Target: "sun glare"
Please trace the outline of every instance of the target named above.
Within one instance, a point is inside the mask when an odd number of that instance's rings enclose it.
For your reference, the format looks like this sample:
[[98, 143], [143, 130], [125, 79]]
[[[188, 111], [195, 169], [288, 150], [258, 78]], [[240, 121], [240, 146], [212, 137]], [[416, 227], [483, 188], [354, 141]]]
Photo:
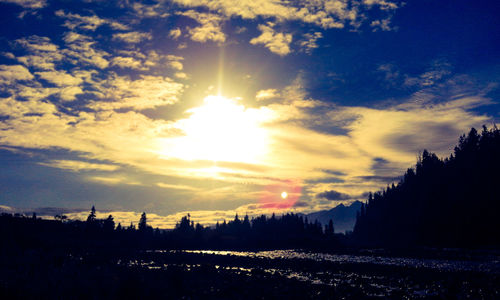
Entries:
[[288, 197], [288, 193], [284, 191], [281, 193], [281, 198], [286, 199]]
[[188, 160], [204, 160], [236, 162], [253, 163], [257, 162], [259, 157], [265, 154], [267, 146], [267, 137], [266, 130], [259, 126], [262, 120], [258, 110], [246, 108], [235, 99], [230, 99], [220, 96], [209, 96], [204, 99], [204, 104], [186, 111], [192, 115], [186, 119], [179, 121], [179, 127], [186, 135], [172, 139], [168, 139], [165, 149], [166, 155]]

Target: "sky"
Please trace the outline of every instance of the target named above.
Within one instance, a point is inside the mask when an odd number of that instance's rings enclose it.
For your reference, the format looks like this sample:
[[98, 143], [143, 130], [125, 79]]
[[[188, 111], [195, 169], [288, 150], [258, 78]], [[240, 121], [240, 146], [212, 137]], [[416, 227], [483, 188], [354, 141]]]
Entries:
[[366, 194], [388, 186], [414, 165], [419, 154], [425, 149], [449, 157], [460, 136], [472, 127], [491, 126], [499, 121], [500, 39], [500, 7], [496, 1], [435, 0], [318, 0], [300, 1], [242, 0], [100, 1], [0, 0], [0, 210], [8, 212], [33, 212], [49, 217], [63, 213], [72, 218], [85, 218], [93, 204], [101, 217], [111, 214], [121, 223], [137, 222], [145, 210], [151, 225], [169, 229], [185, 214], [206, 225], [233, 218], [235, 213], [252, 215], [287, 212], [308, 213], [366, 199]]

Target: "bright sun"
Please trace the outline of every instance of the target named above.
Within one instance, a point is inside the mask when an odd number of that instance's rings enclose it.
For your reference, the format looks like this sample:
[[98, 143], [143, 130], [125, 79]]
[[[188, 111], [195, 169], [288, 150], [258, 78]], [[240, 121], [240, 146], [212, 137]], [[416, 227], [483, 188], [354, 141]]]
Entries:
[[192, 116], [178, 122], [180, 129], [186, 134], [178, 138], [168, 139], [165, 151], [167, 155], [187, 160], [204, 160], [253, 163], [257, 162], [259, 157], [265, 154], [267, 147], [267, 131], [261, 127], [262, 117], [258, 109], [247, 109], [235, 99], [230, 99], [220, 96], [209, 96], [205, 98], [202, 106], [193, 108], [187, 111]]
[[285, 191], [284, 190], [281, 194], [281, 198], [286, 199], [288, 197], [288, 193]]

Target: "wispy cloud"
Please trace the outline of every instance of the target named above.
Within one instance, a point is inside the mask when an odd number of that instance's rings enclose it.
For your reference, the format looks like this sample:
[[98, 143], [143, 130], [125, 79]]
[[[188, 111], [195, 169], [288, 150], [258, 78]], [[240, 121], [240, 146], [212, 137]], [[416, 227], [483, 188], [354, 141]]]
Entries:
[[147, 70], [142, 61], [132, 57], [114, 56], [111, 60], [111, 65], [113, 66], [117, 66], [121, 68], [128, 68], [138, 70]]
[[78, 14], [68, 13], [62, 10], [55, 11], [56, 16], [66, 19], [64, 26], [71, 30], [80, 29], [94, 31], [99, 27], [106, 24], [110, 26], [112, 29], [123, 30], [128, 30], [129, 28], [128, 26], [112, 20], [103, 19], [95, 15], [87, 16], [83, 16]]
[[47, 1], [45, 0], [1, 0], [0, 2], [11, 3], [19, 5], [23, 7], [24, 8], [33, 9], [37, 9], [45, 7], [47, 5]]
[[182, 32], [181, 32], [180, 28], [177, 28], [170, 30], [168, 34], [168, 36], [175, 40], [177, 39], [181, 36]]
[[64, 169], [76, 172], [84, 170], [112, 171], [118, 170], [119, 166], [115, 165], [99, 163], [92, 163], [83, 161], [67, 160], [51, 160], [51, 161], [39, 163], [43, 165], [56, 168]]
[[9, 84], [7, 85], [13, 84], [17, 81], [24, 81], [33, 79], [35, 77], [30, 72], [28, 69], [21, 65], [0, 65], [0, 84]]
[[131, 32], [121, 33], [117, 33], [113, 34], [113, 39], [116, 40], [120, 40], [125, 42], [134, 44], [135, 43], [139, 43], [145, 40], [149, 40], [153, 39], [151, 33], [133, 31]]
[[170, 184], [159, 182], [155, 184], [162, 188], [169, 189], [180, 190], [193, 191], [197, 191], [201, 189], [190, 186], [184, 185]]
[[390, 1], [382, 0], [363, 0], [363, 4], [367, 5], [368, 6], [378, 6], [383, 10], [390, 10], [397, 9], [399, 6], [395, 3]]
[[174, 81], [168, 77], [144, 75], [135, 81], [125, 76], [112, 75], [104, 82], [96, 86], [101, 94], [101, 98], [108, 101], [94, 101], [88, 106], [96, 110], [109, 110], [129, 107], [130, 108], [141, 109], [152, 108], [158, 106], [172, 104], [178, 102], [178, 96], [183, 92], [183, 85]]
[[274, 98], [279, 97], [279, 93], [278, 93], [277, 89], [265, 89], [267, 90], [262, 90], [258, 91], [256, 95], [256, 99], [257, 101], [261, 101]]
[[128, 4], [132, 7], [136, 15], [142, 18], [154, 18], [158, 17], [163, 18], [167, 17], [169, 15], [166, 11], [166, 9], [162, 7], [162, 3], [164, 3], [162, 0], [161, 2], [154, 4], [144, 4], [139, 2], [127, 3]]
[[292, 34], [286, 33], [276, 32], [270, 24], [266, 25], [259, 25], [258, 27], [261, 32], [261, 35], [257, 37], [250, 40], [250, 43], [254, 45], [258, 44], [262, 44], [272, 52], [281, 56], [285, 56], [291, 52], [290, 48], [290, 44], [292, 41]]
[[390, 19], [384, 19], [382, 20], [375, 20], [370, 23], [370, 25], [373, 29], [373, 31], [377, 31], [379, 30], [386, 31], [390, 31], [395, 29], [390, 26]]
[[278, 22], [291, 21], [300, 21], [309, 24], [315, 25], [324, 29], [337, 28], [344, 28], [347, 22], [356, 28], [367, 18], [359, 11], [364, 10], [369, 10], [376, 7], [389, 14], [400, 7], [392, 1], [378, 0], [366, 0], [361, 2], [355, 1], [332, 0], [322, 1], [293, 2], [265, 0], [257, 1], [248, 0], [240, 1], [236, 4], [230, 1], [220, 0], [211, 1], [201, 0], [175, 0], [178, 4], [188, 7], [205, 7], [228, 18], [235, 17], [240, 17], [244, 19], [253, 19], [262, 18], [266, 20], [273, 20]]
[[124, 176], [110, 175], [108, 176], [90, 176], [86, 179], [102, 184], [107, 185], [128, 185], [139, 186], [144, 185], [140, 182], [129, 179]]
[[330, 191], [325, 191], [316, 195], [317, 198], [323, 198], [332, 201], [344, 200], [351, 199], [351, 196], [334, 190], [328, 190]]
[[83, 62], [89, 65], [97, 67], [101, 69], [107, 68], [109, 64], [108, 58], [110, 54], [102, 50], [95, 47], [96, 43], [91, 37], [73, 32], [69, 32], [65, 34], [64, 39], [68, 48], [62, 50], [62, 52], [69, 60], [74, 59], [73, 63]]
[[180, 14], [192, 18], [202, 25], [201, 26], [192, 28], [188, 28], [189, 35], [192, 40], [198, 42], [204, 42], [211, 41], [219, 43], [225, 42], [226, 38], [225, 34], [222, 32], [221, 25], [222, 19], [219, 15], [207, 13], [200, 13], [193, 10], [189, 10]]
[[318, 47], [317, 43], [318, 39], [322, 38], [322, 33], [320, 32], [315, 32], [313, 33], [307, 33], [303, 35], [304, 39], [299, 42], [300, 47], [307, 53], [312, 53], [312, 51]]

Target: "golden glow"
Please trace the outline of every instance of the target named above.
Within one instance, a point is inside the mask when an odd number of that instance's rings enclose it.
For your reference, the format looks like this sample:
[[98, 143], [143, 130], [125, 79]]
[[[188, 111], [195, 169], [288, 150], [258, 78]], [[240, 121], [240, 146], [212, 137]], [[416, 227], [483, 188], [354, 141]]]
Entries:
[[185, 135], [181, 137], [166, 139], [164, 149], [164, 156], [169, 156], [187, 160], [204, 160], [255, 163], [267, 152], [267, 134], [265, 129], [259, 126], [262, 120], [259, 110], [246, 108], [235, 99], [230, 99], [220, 96], [209, 96], [204, 99], [204, 105], [186, 111], [192, 115], [186, 119], [178, 121], [178, 125]]
[[288, 193], [285, 191], [284, 190], [281, 194], [281, 198], [286, 199], [288, 197]]

